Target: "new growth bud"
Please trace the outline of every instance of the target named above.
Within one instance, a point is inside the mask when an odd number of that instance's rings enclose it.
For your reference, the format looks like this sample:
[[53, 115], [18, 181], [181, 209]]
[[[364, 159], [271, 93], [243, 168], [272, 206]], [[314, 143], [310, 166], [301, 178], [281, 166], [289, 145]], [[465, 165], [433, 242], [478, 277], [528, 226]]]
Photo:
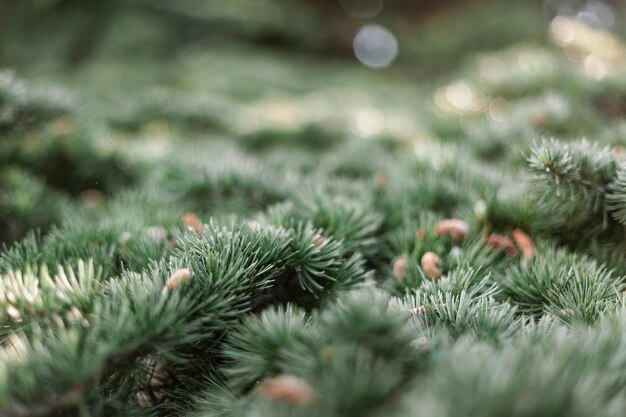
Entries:
[[205, 228], [205, 227], [201, 220], [194, 214], [190, 212], [184, 214], [183, 219], [184, 226], [189, 229], [193, 230], [199, 233], [200, 233], [204, 232]]
[[423, 269], [425, 274], [430, 280], [434, 280], [440, 277], [441, 275], [439, 268], [441, 264], [441, 260], [435, 253], [431, 252], [426, 252], [421, 259], [421, 265]]
[[469, 230], [469, 226], [465, 221], [458, 219], [446, 219], [437, 223], [435, 227], [435, 235], [440, 237], [443, 236], [449, 236], [459, 243], [463, 241], [467, 235]]
[[504, 250], [510, 255], [514, 255], [517, 251], [516, 247], [512, 240], [507, 237], [495, 234], [491, 234], [483, 239], [483, 245], [486, 246], [491, 247], [497, 250]]
[[325, 243], [326, 239], [321, 234], [317, 234], [314, 238], [314, 243], [315, 247], [319, 247], [323, 244]]
[[262, 397], [271, 401], [299, 405], [309, 404], [314, 401], [314, 392], [307, 382], [297, 377], [289, 375], [279, 375], [274, 377], [266, 379], [261, 385], [259, 392]]
[[387, 181], [387, 179], [384, 173], [380, 172], [377, 172], [374, 176], [374, 180], [376, 187], [381, 188], [385, 186]]
[[406, 274], [407, 266], [407, 261], [406, 257], [402, 256], [401, 256], [397, 258], [396, 258], [393, 264], [393, 275], [399, 279], [403, 278]]
[[519, 229], [515, 229], [512, 233], [512, 237], [515, 242], [517, 246], [522, 252], [522, 257], [524, 260], [528, 260], [532, 259], [535, 255], [535, 247], [532, 240], [528, 234], [523, 231]]
[[166, 282], [164, 289], [168, 291], [168, 292], [172, 292], [178, 288], [182, 284], [190, 279], [191, 275], [191, 270], [187, 268], [183, 268], [178, 270], [171, 275]]

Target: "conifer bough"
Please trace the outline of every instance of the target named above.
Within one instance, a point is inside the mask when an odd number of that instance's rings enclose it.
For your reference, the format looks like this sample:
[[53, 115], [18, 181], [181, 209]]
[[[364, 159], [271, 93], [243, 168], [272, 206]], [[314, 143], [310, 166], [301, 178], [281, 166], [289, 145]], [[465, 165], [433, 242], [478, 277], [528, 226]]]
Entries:
[[[394, 78], [337, 61], [330, 79], [323, 53], [328, 46], [319, 36], [319, 16], [303, 7], [297, 25], [290, 25], [236, 0], [231, 11], [208, 2], [190, 14], [190, 2], [167, 6], [121, 1], [100, 17], [116, 30], [90, 42], [92, 58], [65, 60], [68, 80], [77, 83], [77, 96], [29, 80], [44, 69], [0, 72], [0, 235], [5, 245], [0, 252], [0, 416], [188, 416], [192, 417], [513, 416], [623, 417], [626, 413], [626, 167], [623, 153], [626, 83], [621, 58], [577, 37], [580, 22], [557, 20], [575, 31], [566, 53], [588, 57], [581, 67], [551, 43], [518, 45], [481, 55], [444, 78], [456, 78], [451, 84], [419, 89], [398, 70]], [[423, 38], [403, 46], [404, 60], [458, 56], [467, 39], [520, 39], [539, 19], [524, 2], [520, 7], [515, 19], [504, 19], [500, 9], [464, 10], [460, 35], [453, 39], [455, 16], [434, 43]], [[133, 40], [153, 40], [160, 62], [167, 46], [204, 34], [207, 21], [247, 31], [206, 56], [205, 45], [160, 65], [127, 54]], [[122, 56], [142, 70], [118, 75], [125, 80], [158, 80], [172, 87], [102, 101], [101, 71], [115, 71]], [[282, 55], [267, 53], [268, 35], [317, 51], [316, 59], [288, 63]], [[54, 13], [91, 17], [75, 2], [45, 2]], [[41, 60], [63, 48], [65, 37], [47, 32], [59, 42], [46, 53], [33, 52]], [[408, 143], [417, 133], [440, 141]], [[302, 73], [312, 79], [311, 92], [299, 82]], [[157, 21], [170, 30], [146, 31]], [[290, 100], [273, 100], [279, 87]], [[361, 112], [381, 123], [361, 123]], [[607, 74], [589, 73], [589, 61]], [[195, 92], [210, 79], [211, 92]], [[2, 31], [0, 43], [17, 35]], [[352, 136], [367, 133], [371, 141]]]

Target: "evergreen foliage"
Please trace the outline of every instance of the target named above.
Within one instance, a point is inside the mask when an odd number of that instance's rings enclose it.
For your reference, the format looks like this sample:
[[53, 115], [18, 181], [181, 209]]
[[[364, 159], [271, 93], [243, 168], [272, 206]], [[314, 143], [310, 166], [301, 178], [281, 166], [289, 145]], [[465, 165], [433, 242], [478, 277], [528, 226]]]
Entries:
[[[396, 66], [378, 73], [356, 65], [338, 28], [357, 25], [329, 2], [266, 2], [262, 4], [121, 0], [97, 3], [96, 9], [69, 0], [31, 1], [2, 5], [12, 16], [0, 30], [0, 76], [0, 356], [0, 416], [338, 416], [625, 416], [626, 383], [626, 123], [626, 48], [619, 24], [613, 35], [560, 15], [545, 26], [535, 3], [515, 0], [509, 7], [488, 1], [422, 16], [400, 1], [389, 1], [407, 45]], [[15, 26], [21, 21], [33, 26], [29, 38]], [[563, 27], [575, 32], [574, 41], [562, 41]], [[423, 23], [418, 30], [407, 29], [409, 21]], [[380, 18], [393, 23], [393, 12]]]

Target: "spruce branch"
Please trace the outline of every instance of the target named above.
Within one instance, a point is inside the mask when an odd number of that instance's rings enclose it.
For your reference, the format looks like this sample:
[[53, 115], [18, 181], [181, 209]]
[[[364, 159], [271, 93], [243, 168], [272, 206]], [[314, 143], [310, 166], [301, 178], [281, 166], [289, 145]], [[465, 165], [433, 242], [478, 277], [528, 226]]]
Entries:
[[561, 143], [552, 139], [535, 146], [528, 160], [530, 167], [535, 173], [538, 179], [536, 183], [541, 189], [540, 201], [550, 207], [557, 213], [561, 213], [568, 218], [580, 219], [587, 222], [597, 219], [597, 223], [601, 224], [604, 231], [608, 228], [610, 219], [606, 202], [609, 186], [617, 173], [617, 163], [614, 155], [609, 147], [604, 147], [595, 142], [591, 142], [585, 139], [572, 143]]
[[[312, 403], [295, 406], [294, 412], [323, 412], [327, 415], [356, 415], [376, 409], [385, 409], [393, 401], [398, 400], [419, 367], [421, 356], [411, 347], [411, 337], [406, 321], [408, 314], [389, 304], [388, 297], [379, 292], [362, 290], [342, 295], [325, 310], [316, 313], [306, 322], [303, 314], [289, 308], [263, 312], [260, 318], [248, 318], [224, 347], [226, 355], [230, 360], [226, 370], [236, 388], [245, 381], [244, 387], [252, 387], [251, 382], [277, 374], [285, 374], [297, 376], [310, 387], [317, 400]], [[265, 414], [280, 412], [281, 404], [267, 398], [262, 385], [260, 389], [245, 390], [245, 416], [260, 410]], [[219, 411], [217, 401], [199, 400], [200, 415], [213, 415]], [[219, 386], [210, 389], [205, 398], [215, 398], [224, 388]]]
[[607, 209], [611, 211], [612, 217], [623, 225], [626, 225], [626, 166], [622, 163], [617, 170], [616, 174], [609, 186], [609, 190], [607, 196]]
[[28, 268], [24, 271], [17, 271], [9, 270], [0, 281], [0, 341], [18, 328], [28, 327], [32, 321], [54, 325], [63, 325], [63, 323], [86, 323], [85, 316], [89, 314], [96, 297], [101, 289], [102, 275], [102, 269], [95, 266], [92, 260], [86, 262], [79, 260], [75, 268], [58, 266], [55, 274], [51, 275], [44, 264], [39, 268]]
[[521, 313], [538, 317], [546, 313], [556, 313], [556, 316], [564, 318], [566, 322], [579, 321], [590, 323], [600, 318], [605, 311], [614, 309], [620, 293], [624, 288], [624, 278], [613, 275], [614, 273], [585, 256], [571, 253], [564, 249], [557, 249], [551, 245], [542, 245], [537, 256], [526, 263], [511, 267], [502, 273], [496, 280], [501, 290], [500, 297], [516, 305]]
[[609, 147], [604, 147], [595, 142], [591, 142], [585, 139], [572, 143], [561, 143], [551, 139], [533, 147], [532, 153], [528, 160], [530, 168], [539, 176], [549, 180], [549, 184], [555, 188], [556, 197], [575, 201], [582, 199], [578, 204], [586, 204], [588, 209], [595, 211], [602, 210], [605, 196], [609, 182], [613, 179], [617, 167], [614, 155]]

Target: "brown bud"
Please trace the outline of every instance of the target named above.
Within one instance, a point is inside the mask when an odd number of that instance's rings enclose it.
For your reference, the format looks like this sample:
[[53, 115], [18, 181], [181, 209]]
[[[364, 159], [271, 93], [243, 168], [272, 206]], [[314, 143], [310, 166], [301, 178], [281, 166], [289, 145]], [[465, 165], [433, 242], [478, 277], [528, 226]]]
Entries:
[[387, 181], [387, 179], [384, 173], [380, 172], [376, 172], [374, 176], [374, 180], [376, 187], [381, 188], [385, 186]]
[[624, 146], [617, 144], [619, 145], [615, 145], [612, 150], [615, 157], [622, 157], [624, 154]]
[[421, 265], [428, 279], [434, 280], [440, 277], [441, 273], [439, 267], [441, 264], [441, 260], [435, 253], [431, 252], [426, 252], [421, 259]]
[[416, 232], [416, 237], [423, 241], [424, 237], [425, 239], [426, 233], [423, 229], [418, 229]]
[[90, 208], [94, 208], [99, 206], [102, 204], [103, 198], [101, 192], [95, 189], [88, 189], [81, 192], [80, 196], [85, 205]]
[[318, 247], [325, 243], [326, 239], [321, 234], [317, 234], [314, 238], [314, 244], [317, 248]]
[[510, 255], [514, 255], [517, 250], [515, 245], [512, 240], [507, 237], [495, 234], [492, 234], [484, 238], [483, 243], [484, 246], [488, 246], [498, 250], [504, 250]]
[[298, 405], [311, 404], [314, 400], [314, 392], [307, 382], [297, 377], [289, 375], [279, 375], [274, 377], [266, 379], [261, 385], [259, 391], [261, 397], [271, 401]]
[[528, 234], [523, 231], [519, 229], [515, 229], [512, 233], [512, 237], [518, 248], [521, 250], [523, 259], [528, 260], [532, 259], [535, 255], [535, 247], [532, 240]]
[[406, 274], [407, 266], [407, 261], [406, 257], [402, 256], [401, 256], [397, 258], [396, 258], [393, 263], [393, 275], [399, 279], [403, 278]]
[[190, 212], [187, 213], [183, 215], [183, 222], [186, 228], [191, 229], [199, 233], [203, 232], [205, 227], [201, 220], [194, 214]]
[[191, 275], [191, 270], [187, 268], [183, 268], [174, 272], [167, 280], [164, 288], [168, 291], [171, 292], [177, 289], [182, 283], [186, 282], [190, 279]]
[[548, 127], [549, 125], [549, 121], [546, 115], [542, 113], [534, 113], [530, 115], [529, 119], [531, 123], [534, 127], [542, 129]]
[[458, 242], [462, 242], [465, 238], [469, 230], [469, 226], [465, 221], [458, 219], [446, 219], [437, 223], [435, 227], [435, 236], [450, 236]]
[[74, 123], [72, 119], [68, 117], [62, 117], [53, 121], [50, 125], [50, 129], [53, 134], [58, 135], [66, 135], [70, 134], [74, 132]]

